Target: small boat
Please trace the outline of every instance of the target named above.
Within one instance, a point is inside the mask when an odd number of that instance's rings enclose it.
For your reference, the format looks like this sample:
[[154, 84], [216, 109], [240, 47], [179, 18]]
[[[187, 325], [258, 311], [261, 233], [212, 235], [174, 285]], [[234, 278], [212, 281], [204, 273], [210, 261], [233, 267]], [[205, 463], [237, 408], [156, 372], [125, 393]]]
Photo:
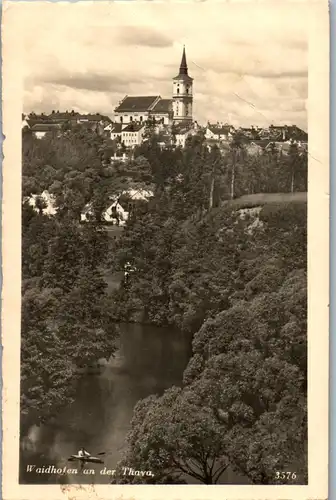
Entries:
[[71, 455], [68, 460], [69, 461], [74, 461], [78, 460], [83, 462], [92, 463], [98, 463], [103, 464], [104, 462], [100, 458], [92, 456]]
[[[95, 463], [104, 464], [103, 460], [97, 457], [93, 456], [87, 451], [83, 448], [82, 448], [75, 454], [71, 455], [68, 459], [68, 461], [78, 461], [83, 465], [80, 467], [83, 467], [85, 463]], [[102, 453], [98, 453], [98, 455], [105, 455], [105, 452], [100, 452]]]

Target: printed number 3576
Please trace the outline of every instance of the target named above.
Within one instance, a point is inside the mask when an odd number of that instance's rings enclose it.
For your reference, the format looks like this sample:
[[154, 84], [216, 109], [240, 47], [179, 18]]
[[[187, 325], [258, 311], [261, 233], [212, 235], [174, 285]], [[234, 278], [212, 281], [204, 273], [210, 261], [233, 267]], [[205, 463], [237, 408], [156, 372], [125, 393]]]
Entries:
[[288, 472], [280, 471], [276, 471], [275, 477], [276, 479], [289, 480], [295, 480], [296, 478], [297, 477], [295, 472]]

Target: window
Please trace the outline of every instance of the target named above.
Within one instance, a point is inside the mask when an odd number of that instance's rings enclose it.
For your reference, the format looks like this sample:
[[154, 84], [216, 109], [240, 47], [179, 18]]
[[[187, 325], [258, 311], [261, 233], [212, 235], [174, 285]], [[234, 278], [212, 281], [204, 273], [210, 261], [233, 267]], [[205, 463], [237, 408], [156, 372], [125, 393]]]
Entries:
[[186, 92], [188, 95], [189, 91], [189, 86], [187, 86], [186, 88]]
[[131, 115], [130, 117], [130, 121], [132, 122], [133, 121], [133, 117]]
[[123, 121], [123, 117], [121, 115], [120, 120], [121, 124]]
[[177, 94], [181, 93], [180, 92], [180, 90], [178, 86], [177, 88]]
[[140, 122], [144, 121], [143, 120], [143, 117], [141, 115], [140, 117]]

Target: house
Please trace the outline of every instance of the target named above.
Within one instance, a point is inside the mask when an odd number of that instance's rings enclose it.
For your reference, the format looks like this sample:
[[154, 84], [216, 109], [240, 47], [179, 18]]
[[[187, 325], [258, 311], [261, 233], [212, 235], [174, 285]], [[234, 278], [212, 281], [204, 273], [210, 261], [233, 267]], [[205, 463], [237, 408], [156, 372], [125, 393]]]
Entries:
[[128, 161], [129, 160], [129, 156], [125, 153], [120, 154], [122, 155], [117, 155], [117, 153], [114, 153], [114, 155], [110, 157], [111, 164], [112, 163], [120, 162], [124, 163]]
[[238, 134], [243, 137], [250, 140], [259, 140], [263, 138], [268, 138], [269, 134], [264, 137], [262, 137], [262, 131], [263, 130], [258, 127], [253, 126], [249, 127], [239, 127], [237, 131]]
[[[112, 140], [111, 133], [112, 131], [115, 126], [116, 125], [112, 122], [111, 122], [103, 128], [103, 132], [107, 137], [111, 137]], [[117, 137], [113, 137], [114, 140]]]
[[289, 141], [283, 141], [274, 143], [278, 150], [280, 152], [285, 155], [289, 155], [288, 154], [292, 145], [294, 144], [297, 146], [297, 150], [300, 155], [308, 151], [308, 143], [303, 141], [287, 140]]
[[139, 189], [129, 189], [123, 194], [127, 194], [130, 198], [134, 200], [147, 201], [152, 197], [154, 196], [154, 195], [153, 191], [149, 190]]
[[98, 113], [96, 114], [78, 114], [77, 116], [76, 123], [84, 127], [89, 130], [95, 131], [100, 134], [104, 134], [104, 131], [107, 126], [112, 125], [112, 120], [108, 117]]
[[163, 149], [170, 148], [168, 147], [172, 146], [172, 138], [171, 134], [164, 132], [160, 134], [160, 135], [158, 143], [157, 143], [160, 148]]
[[62, 129], [62, 125], [59, 123], [38, 123], [30, 127], [33, 134], [37, 139], [41, 139], [46, 136], [46, 134], [60, 135]]
[[284, 142], [292, 139], [293, 140], [307, 142], [308, 140], [308, 134], [304, 131], [295, 125], [282, 125], [280, 126], [270, 125], [270, 127], [263, 132], [271, 140], [279, 142]]
[[127, 221], [129, 216], [129, 212], [126, 211], [118, 201], [114, 201], [105, 211], [103, 214], [103, 219], [107, 222], [116, 222], [116, 224], [121, 226], [125, 225]]
[[142, 143], [145, 130], [145, 123], [130, 123], [121, 129], [121, 142], [128, 148], [134, 148]]
[[195, 131], [194, 128], [191, 128], [187, 126], [181, 126], [176, 129], [175, 134], [175, 141], [176, 147], [180, 147], [184, 148], [186, 144], [186, 140], [192, 135], [196, 132]]
[[[250, 141], [246, 146], [246, 150], [248, 154], [252, 156], [256, 156], [263, 153], [265, 145], [265, 144], [264, 140], [260, 140], [258, 141]], [[269, 141], [267, 138], [266, 142], [266, 146], [269, 142]]]
[[[121, 226], [126, 223], [129, 215], [121, 205], [118, 200], [114, 200], [104, 211], [102, 214], [102, 220], [106, 222], [110, 222], [111, 223], [116, 222], [116, 224]], [[87, 222], [91, 220], [94, 214], [91, 203], [88, 203], [83, 209], [81, 213], [81, 222]]]
[[27, 127], [28, 128], [30, 128], [29, 119], [28, 115], [26, 115], [22, 114], [22, 121], [21, 128], [23, 129]]
[[231, 139], [233, 130], [234, 130], [233, 127], [227, 124], [224, 125], [220, 124], [211, 124], [209, 123], [206, 128], [205, 134], [205, 138], [208, 139], [212, 139], [220, 141], [227, 141]]
[[[121, 137], [122, 128], [125, 127], [122, 123], [116, 123], [111, 125], [110, 136], [111, 140], [114, 140], [118, 138], [118, 137], [122, 138]], [[109, 125], [108, 127], [110, 127]]]
[[264, 153], [266, 151], [270, 151], [273, 149], [277, 149], [277, 148], [274, 142], [269, 140], [268, 138], [264, 139], [254, 140], [248, 142], [246, 146], [246, 151], [251, 155], [256, 155]]
[[[32, 113], [22, 119], [22, 129], [26, 126], [32, 129], [36, 125], [35, 131], [43, 125], [58, 125], [61, 129], [61, 126], [67, 124], [71, 128], [74, 126], [79, 125], [89, 130], [93, 130], [103, 134], [104, 128], [112, 122], [109, 117], [99, 114], [83, 114], [73, 111], [60, 112], [53, 110], [51, 114], [47, 115], [43, 114], [37, 115]], [[43, 126], [39, 132], [43, 132]], [[41, 133], [36, 136], [42, 136]]]
[[63, 112], [53, 110], [52, 113], [47, 116], [47, 119], [55, 122], [60, 123], [68, 122], [77, 123], [77, 118], [78, 120], [79, 113], [76, 112], [72, 110], [70, 113], [69, 111]]
[[55, 215], [57, 211], [55, 207], [55, 197], [47, 191], [43, 191], [40, 195], [35, 194], [29, 197], [25, 197], [23, 200], [24, 202], [28, 202], [29, 205], [33, 207], [36, 212], [40, 212], [39, 211], [37, 200], [38, 198], [42, 200], [43, 204], [45, 205], [43, 209], [42, 208], [42, 213], [45, 215]]

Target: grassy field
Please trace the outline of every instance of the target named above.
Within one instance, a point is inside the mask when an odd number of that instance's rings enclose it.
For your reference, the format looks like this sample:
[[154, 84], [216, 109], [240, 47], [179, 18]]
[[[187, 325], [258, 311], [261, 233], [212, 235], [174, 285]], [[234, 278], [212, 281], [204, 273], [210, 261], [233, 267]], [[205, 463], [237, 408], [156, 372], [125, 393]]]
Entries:
[[266, 203], [268, 204], [273, 203], [280, 203], [303, 202], [307, 202], [307, 192], [296, 192], [294, 193], [260, 193], [248, 195], [245, 195], [234, 200], [224, 201], [223, 205], [229, 204], [232, 206], [240, 206], [246, 203], [246, 206], [255, 206], [258, 204], [262, 205]]

